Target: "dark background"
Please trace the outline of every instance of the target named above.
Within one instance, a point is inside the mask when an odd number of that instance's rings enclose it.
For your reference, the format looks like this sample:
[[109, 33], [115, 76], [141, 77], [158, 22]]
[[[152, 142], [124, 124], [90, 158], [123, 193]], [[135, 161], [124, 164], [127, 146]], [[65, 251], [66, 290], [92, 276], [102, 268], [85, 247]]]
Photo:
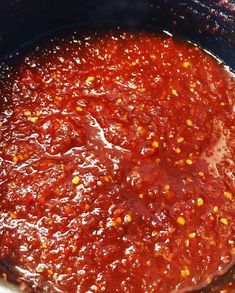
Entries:
[[158, 27], [164, 28], [172, 32], [185, 36], [209, 49], [221, 58], [232, 67], [235, 68], [235, 0], [139, 0], [32, 0], [0, 0], [0, 58], [19, 47], [24, 43], [33, 39], [43, 33], [58, 27], [75, 24], [79, 26], [79, 24], [86, 23], [91, 27], [98, 29], [103, 28], [109, 29], [118, 26], [133, 30], [143, 28], [154, 30]]

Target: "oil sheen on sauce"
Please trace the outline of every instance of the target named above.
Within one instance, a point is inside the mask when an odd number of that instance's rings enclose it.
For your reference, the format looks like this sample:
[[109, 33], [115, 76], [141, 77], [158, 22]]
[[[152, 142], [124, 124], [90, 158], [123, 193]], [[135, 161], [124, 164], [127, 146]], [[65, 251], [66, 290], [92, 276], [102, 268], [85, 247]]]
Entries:
[[28, 292], [188, 292], [210, 284], [214, 276], [221, 275], [233, 265], [235, 252], [235, 78], [218, 61], [199, 47], [163, 34], [156, 35], [148, 33], [111, 33], [103, 36], [71, 36], [67, 38], [53, 39], [45, 46], [37, 47], [29, 54], [24, 56], [16, 69], [2, 65], [0, 128], [0, 269], [2, 276], [18, 283]]

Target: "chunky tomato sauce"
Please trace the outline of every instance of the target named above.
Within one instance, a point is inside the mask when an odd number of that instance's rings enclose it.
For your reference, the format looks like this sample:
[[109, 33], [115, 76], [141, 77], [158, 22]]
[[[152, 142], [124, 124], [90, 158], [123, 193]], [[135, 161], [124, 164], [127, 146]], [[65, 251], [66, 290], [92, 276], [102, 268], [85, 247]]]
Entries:
[[79, 38], [75, 35], [67, 39], [54, 40], [44, 48], [37, 48], [22, 61], [18, 70], [12, 75], [5, 70], [6, 81], [1, 88], [2, 102], [0, 120], [0, 259], [2, 276], [24, 284], [26, 292], [185, 292], [205, 286], [216, 276], [221, 275], [233, 265], [235, 252], [235, 106], [234, 77], [215, 59], [197, 46], [163, 35], [122, 33], [124, 34]]

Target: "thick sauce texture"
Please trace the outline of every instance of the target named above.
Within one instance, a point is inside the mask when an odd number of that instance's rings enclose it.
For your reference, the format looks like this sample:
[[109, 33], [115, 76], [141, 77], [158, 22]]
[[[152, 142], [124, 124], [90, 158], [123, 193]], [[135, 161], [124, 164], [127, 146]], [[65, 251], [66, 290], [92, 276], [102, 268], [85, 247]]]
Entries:
[[235, 79], [218, 61], [197, 46], [163, 35], [121, 33], [115, 35], [111, 34], [101, 36], [71, 37], [52, 40], [46, 47], [36, 49], [22, 60], [18, 70], [11, 74], [6, 67], [2, 72], [8, 77], [1, 87], [0, 144], [0, 260], [3, 277], [10, 278], [27, 285], [26, 290], [36, 292], [185, 292], [208, 285], [215, 276], [222, 274], [234, 264], [235, 249]]

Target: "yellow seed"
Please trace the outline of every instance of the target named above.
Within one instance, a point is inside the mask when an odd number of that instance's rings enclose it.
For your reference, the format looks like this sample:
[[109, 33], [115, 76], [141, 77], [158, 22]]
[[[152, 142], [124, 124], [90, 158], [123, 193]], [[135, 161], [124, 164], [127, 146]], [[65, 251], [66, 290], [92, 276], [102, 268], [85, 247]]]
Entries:
[[86, 80], [88, 82], [94, 81], [95, 78], [92, 76], [88, 76]]
[[86, 209], [84, 210], [89, 210], [90, 208], [90, 206], [87, 202], [84, 207]]
[[168, 191], [170, 189], [170, 185], [168, 184], [164, 186], [164, 191]]
[[144, 195], [143, 194], [139, 194], [139, 198], [142, 199], [143, 199]]
[[192, 120], [188, 119], [187, 118], [186, 123], [187, 125], [191, 127], [193, 124]]
[[37, 267], [36, 270], [37, 273], [42, 273], [43, 272], [43, 268]]
[[184, 141], [184, 137], [178, 137], [177, 140], [178, 143], [180, 143]]
[[106, 176], [103, 176], [104, 181], [109, 182], [112, 180], [112, 176], [108, 175], [104, 175]]
[[62, 97], [60, 96], [55, 96], [55, 99], [58, 101], [62, 101]]
[[153, 231], [151, 234], [153, 237], [157, 236], [159, 233], [157, 231]]
[[130, 223], [128, 222], [132, 222], [132, 218], [131, 215], [127, 214], [126, 216], [125, 214], [124, 221]]
[[188, 68], [190, 64], [188, 61], [184, 61], [186, 62], [183, 62], [183, 66], [184, 68]]
[[72, 253], [75, 253], [77, 249], [77, 246], [73, 246], [72, 249]]
[[204, 203], [203, 199], [199, 197], [197, 200], [197, 204], [198, 206], [202, 206]]
[[142, 88], [144, 87], [140, 88], [137, 90], [140, 92], [145, 92], [146, 90], [146, 88]]
[[47, 244], [46, 243], [42, 243], [41, 246], [41, 248], [45, 249], [46, 247], [47, 249]]
[[190, 91], [193, 92], [195, 92], [195, 89], [190, 87]]
[[232, 193], [227, 191], [225, 191], [224, 194], [225, 197], [231, 201], [232, 201], [233, 197]]
[[10, 216], [12, 219], [16, 219], [17, 217], [17, 215], [15, 213], [11, 212], [10, 211]]
[[172, 89], [172, 93], [173, 95], [178, 96], [178, 93], [176, 89]]
[[184, 278], [188, 277], [190, 274], [190, 272], [188, 268], [187, 267], [182, 270], [181, 271], [181, 276]]
[[48, 273], [49, 275], [53, 275], [54, 274], [52, 270], [48, 269]]
[[120, 98], [119, 98], [116, 100], [116, 104], [121, 104], [122, 103], [122, 99]]
[[193, 181], [193, 179], [191, 177], [187, 177], [186, 180], [187, 183], [192, 183]]
[[132, 63], [131, 61], [131, 65], [134, 66], [137, 64], [134, 60]]
[[110, 226], [116, 226], [117, 225], [115, 221], [110, 221], [112, 222], [108, 222], [108, 226], [112, 225]]
[[156, 158], [155, 161], [158, 165], [159, 164], [161, 160], [159, 159], [161, 158]]
[[159, 143], [157, 141], [153, 141], [152, 146], [154, 148], [158, 148], [159, 147]]
[[214, 212], [217, 213], [219, 209], [218, 206], [214, 206], [213, 209]]
[[194, 238], [196, 237], [196, 233], [194, 232], [193, 232], [189, 234], [189, 238], [193, 239]]
[[117, 217], [115, 220], [116, 223], [119, 224], [123, 221], [122, 220], [121, 217]]
[[76, 109], [76, 111], [80, 112], [84, 110], [79, 106], [77, 106]]
[[27, 110], [25, 111], [24, 112], [25, 117], [26, 116], [30, 116], [31, 115], [31, 111]]
[[175, 147], [175, 151], [177, 154], [181, 153], [181, 149], [177, 147], [176, 149]]
[[20, 156], [19, 154], [18, 159], [23, 160], [24, 160], [24, 158], [21, 154]]
[[184, 165], [185, 161], [183, 160], [178, 160], [180, 161], [176, 161], [175, 164], [175, 165], [182, 166]]
[[72, 180], [73, 185], [74, 184], [78, 184], [80, 181], [80, 177], [79, 176], [75, 176]]
[[221, 218], [220, 221], [222, 224], [227, 225], [228, 225], [228, 220], [225, 218]]
[[104, 227], [104, 225], [102, 221], [99, 222], [99, 227], [102, 228]]
[[186, 162], [188, 165], [192, 165], [193, 163], [194, 162], [190, 159], [187, 159]]
[[200, 172], [202, 171], [198, 172], [198, 174], [200, 177], [204, 177], [205, 173], [204, 175], [204, 172]]
[[18, 157], [16, 156], [15, 155], [12, 159], [13, 162], [16, 163], [18, 162]]
[[39, 118], [35, 116], [36, 117], [31, 117], [29, 120], [34, 123], [37, 122], [37, 121]]
[[235, 255], [235, 248], [234, 246], [231, 250], [231, 254], [234, 255]]
[[196, 84], [192, 82], [189, 84], [190, 88], [194, 88], [192, 89], [196, 88]]
[[181, 216], [180, 215], [177, 219], [177, 223], [181, 225], [185, 225], [185, 221], [186, 223], [185, 219]]

